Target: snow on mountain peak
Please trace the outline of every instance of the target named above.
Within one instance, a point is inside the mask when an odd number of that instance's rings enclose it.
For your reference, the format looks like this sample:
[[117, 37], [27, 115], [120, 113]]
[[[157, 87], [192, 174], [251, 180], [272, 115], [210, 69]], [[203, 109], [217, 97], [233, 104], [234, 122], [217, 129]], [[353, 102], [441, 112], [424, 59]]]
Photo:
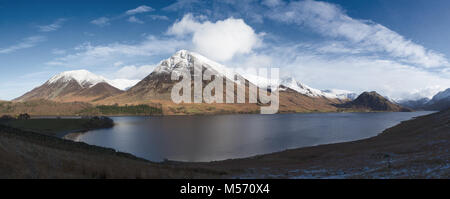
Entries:
[[223, 75], [229, 79], [234, 80], [235, 73], [230, 69], [225, 66], [211, 60], [197, 53], [186, 50], [179, 50], [173, 55], [169, 58], [160, 62], [153, 72], [158, 73], [170, 73], [179, 71], [185, 69], [189, 70], [195, 67], [203, 66], [215, 70], [219, 74]]
[[45, 83], [48, 84], [53, 84], [59, 82], [67, 83], [68, 82], [72, 80], [75, 80], [81, 87], [85, 88], [89, 87], [89, 88], [103, 82], [110, 84], [112, 86], [117, 88], [121, 90], [126, 90], [131, 87], [138, 83], [140, 80], [117, 79], [108, 79], [102, 76], [97, 75], [86, 70], [76, 70], [72, 71], [66, 71], [54, 76], [49, 80]]
[[99, 83], [104, 82], [106, 82], [106, 79], [104, 77], [96, 75], [86, 70], [75, 70], [73, 71], [66, 71], [52, 77], [52, 78], [46, 83], [51, 84], [55, 83], [59, 81], [63, 81], [65, 83], [71, 81], [69, 80], [73, 80], [77, 81], [80, 86], [84, 87], [88, 86], [90, 87], [94, 86]]
[[433, 96], [432, 100], [434, 101], [438, 101], [446, 98], [450, 98], [450, 88], [449, 88], [445, 90], [437, 93], [435, 96]]
[[[185, 69], [189, 71], [201, 66], [212, 69], [229, 79], [234, 80], [234, 75], [240, 75], [231, 69], [225, 66], [215, 62], [197, 53], [186, 50], [179, 50], [173, 55], [169, 58], [160, 62], [156, 68], [155, 67], [154, 73], [158, 74], [162, 73], [169, 74], [173, 72], [177, 72]], [[338, 99], [352, 99], [356, 98], [356, 94], [350, 91], [334, 89], [327, 90], [321, 91], [321, 90], [310, 87], [307, 85], [297, 81], [292, 77], [286, 77], [282, 79], [276, 85], [270, 85], [273, 81], [269, 81], [269, 79], [250, 75], [251, 74], [242, 74], [242, 76], [251, 82], [259, 87], [278, 87], [279, 83], [300, 93], [307, 95], [311, 97], [322, 97]]]
[[292, 77], [286, 77], [281, 80], [281, 84], [298, 92], [305, 95], [312, 97], [323, 97], [325, 94], [321, 91], [317, 89], [312, 88], [298, 81], [297, 81]]
[[348, 99], [352, 100], [356, 99], [358, 95], [355, 93], [351, 91], [346, 90], [334, 89], [329, 89], [325, 90], [322, 90], [322, 92], [326, 93], [326, 94], [334, 96], [333, 98], [344, 99]]

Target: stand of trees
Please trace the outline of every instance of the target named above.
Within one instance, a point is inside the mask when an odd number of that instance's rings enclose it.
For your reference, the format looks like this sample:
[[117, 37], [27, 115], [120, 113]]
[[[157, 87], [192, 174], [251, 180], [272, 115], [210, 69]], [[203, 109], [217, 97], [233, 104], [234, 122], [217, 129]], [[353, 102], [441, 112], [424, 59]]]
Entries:
[[162, 109], [160, 108], [147, 105], [127, 105], [123, 106], [115, 105], [100, 105], [95, 107], [94, 107], [83, 111], [82, 114], [95, 115], [158, 115], [162, 114]]

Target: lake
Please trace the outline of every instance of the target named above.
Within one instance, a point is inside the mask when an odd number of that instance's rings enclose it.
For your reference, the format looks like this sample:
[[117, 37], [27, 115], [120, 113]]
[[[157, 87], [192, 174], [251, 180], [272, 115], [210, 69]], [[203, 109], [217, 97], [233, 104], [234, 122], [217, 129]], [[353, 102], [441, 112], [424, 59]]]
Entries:
[[357, 140], [375, 136], [387, 128], [394, 126], [400, 122], [418, 116], [433, 113], [432, 112], [423, 112], [371, 113], [313, 113], [309, 114], [239, 115], [193, 116], [132, 117], [113, 117], [116, 124], [114, 128], [89, 131], [79, 135], [73, 139], [86, 143], [111, 148], [153, 161], [163, 161], [164, 159], [195, 162], [202, 161], [209, 161], [248, 157], [260, 154], [265, 154], [294, 148]]

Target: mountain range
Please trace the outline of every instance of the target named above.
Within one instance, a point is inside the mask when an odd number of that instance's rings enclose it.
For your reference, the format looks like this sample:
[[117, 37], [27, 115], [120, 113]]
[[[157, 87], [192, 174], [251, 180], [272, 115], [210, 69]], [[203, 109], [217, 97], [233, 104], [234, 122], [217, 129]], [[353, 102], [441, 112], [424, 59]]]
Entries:
[[450, 88], [447, 89], [438, 93], [431, 98], [431, 99], [427, 98], [423, 98], [415, 100], [404, 100], [399, 102], [402, 106], [410, 108], [417, 110], [430, 110], [435, 111], [444, 110], [450, 108]]
[[[114, 87], [112, 81], [85, 70], [69, 71], [58, 74], [50, 79], [42, 85], [13, 100], [18, 103], [32, 100], [48, 100], [60, 102], [87, 102], [99, 105], [109, 105], [116, 104], [120, 105], [135, 104], [161, 104], [164, 112], [169, 114], [216, 113], [243, 113], [256, 112], [263, 104], [259, 102], [254, 104], [248, 102], [249, 86], [264, 87], [257, 82], [252, 81], [226, 67], [211, 60], [199, 54], [185, 50], [180, 50], [169, 58], [161, 61], [152, 73], [127, 90]], [[321, 90], [310, 87], [290, 77], [281, 78], [280, 85], [276, 88], [279, 92], [280, 106], [280, 112], [297, 112], [336, 111], [343, 108], [353, 108], [378, 111], [402, 111], [407, 110], [388, 100], [374, 92], [361, 94], [358, 98], [356, 93], [344, 90], [331, 89], [327, 90]], [[242, 104], [233, 103], [209, 104], [204, 103], [196, 104], [177, 104], [173, 103], [170, 96], [172, 88], [178, 81], [171, 80], [171, 73], [186, 70], [190, 72], [193, 79], [195, 71], [204, 71], [207, 69], [213, 72], [215, 76], [220, 76], [233, 82], [237, 86], [236, 77], [243, 78], [246, 95], [246, 103]], [[203, 80], [203, 87], [208, 84], [212, 80]], [[227, 94], [223, 93], [225, 99]]]
[[64, 102], [71, 102], [75, 101], [84, 102], [91, 102], [96, 101], [125, 92], [111, 85], [105, 79], [86, 70], [78, 70], [76, 71], [67, 71], [54, 76], [42, 85], [13, 100], [19, 102], [44, 99], [48, 100]]

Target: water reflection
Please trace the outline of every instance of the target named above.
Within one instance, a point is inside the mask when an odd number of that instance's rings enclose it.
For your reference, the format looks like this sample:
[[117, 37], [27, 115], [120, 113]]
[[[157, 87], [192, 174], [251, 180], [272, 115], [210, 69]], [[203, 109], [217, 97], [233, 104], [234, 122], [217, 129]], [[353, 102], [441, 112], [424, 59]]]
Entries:
[[356, 140], [374, 136], [391, 126], [413, 117], [431, 113], [429, 112], [414, 112], [410, 113], [333, 113], [299, 114], [257, 115], [231, 115], [209, 116], [177, 116], [155, 117], [117, 117], [113, 118], [116, 124], [115, 128], [91, 131], [79, 136], [78, 140], [91, 144], [112, 148], [154, 161], [161, 161], [165, 159], [184, 161], [208, 161], [247, 157], [253, 155], [269, 153], [293, 148]]

